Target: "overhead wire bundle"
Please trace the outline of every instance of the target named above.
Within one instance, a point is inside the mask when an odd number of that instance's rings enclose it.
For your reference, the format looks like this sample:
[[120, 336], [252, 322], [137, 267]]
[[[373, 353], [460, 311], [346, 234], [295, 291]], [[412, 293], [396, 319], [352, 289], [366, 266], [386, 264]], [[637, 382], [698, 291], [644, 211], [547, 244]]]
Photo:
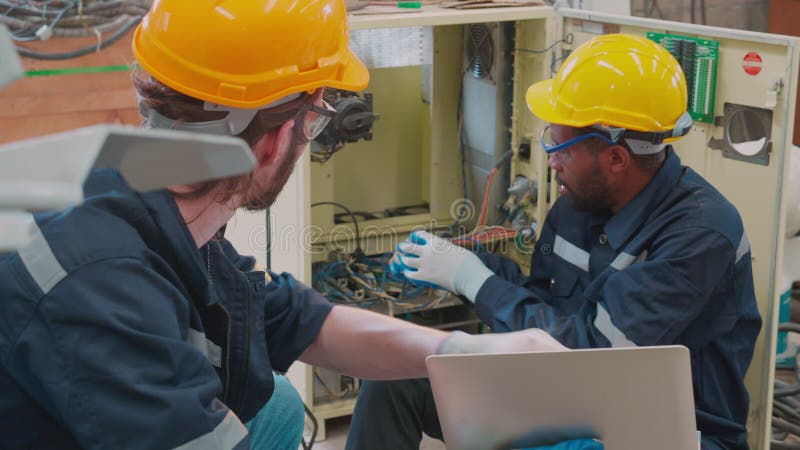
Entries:
[[[0, 0], [0, 22], [9, 28], [12, 39], [18, 42], [45, 41], [53, 36], [62, 37], [97, 37], [97, 43], [66, 52], [48, 53], [33, 50], [18, 45], [17, 50], [21, 56], [39, 59], [51, 60], [70, 59], [100, 50], [117, 41], [139, 23], [150, 7], [150, 0], [56, 0], [34, 1], [28, 0]], [[111, 33], [105, 37], [103, 33]]]

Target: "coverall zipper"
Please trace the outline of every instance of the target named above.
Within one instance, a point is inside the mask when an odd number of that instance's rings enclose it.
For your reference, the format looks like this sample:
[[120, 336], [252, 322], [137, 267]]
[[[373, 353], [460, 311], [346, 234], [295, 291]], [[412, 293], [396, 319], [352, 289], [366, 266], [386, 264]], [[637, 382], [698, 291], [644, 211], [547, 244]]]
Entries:
[[250, 344], [252, 325], [252, 294], [249, 280], [245, 274], [239, 271], [244, 280], [247, 297], [246, 307], [247, 305], [246, 322], [245, 347], [243, 371], [244, 381], [242, 394], [240, 398], [240, 411], [244, 406], [248, 387], [249, 377], [249, 364]]
[[222, 398], [223, 403], [228, 404], [228, 400], [230, 373], [230, 364], [231, 342], [232, 331], [230, 314], [226, 308], [220, 303], [218, 305], [225, 314], [227, 320], [226, 323], [226, 347], [224, 368], [225, 380]]
[[[226, 345], [224, 369], [224, 374], [225, 382], [223, 386], [222, 402], [228, 404], [229, 385], [230, 375], [230, 365], [231, 343], [232, 331], [231, 320], [231, 316], [229, 312], [221, 302], [217, 304], [224, 313], [226, 317]], [[213, 278], [211, 274], [211, 262], [210, 247], [206, 247], [210, 250], [207, 255], [207, 269], [212, 289], [215, 289], [213, 282]], [[221, 244], [217, 240], [217, 244], [221, 253], [223, 250]]]

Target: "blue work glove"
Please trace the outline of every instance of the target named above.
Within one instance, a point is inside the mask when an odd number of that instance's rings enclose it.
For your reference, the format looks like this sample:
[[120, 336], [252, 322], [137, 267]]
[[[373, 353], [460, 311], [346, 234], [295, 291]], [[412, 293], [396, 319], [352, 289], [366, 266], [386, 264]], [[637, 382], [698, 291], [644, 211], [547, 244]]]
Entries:
[[496, 430], [475, 427], [464, 429], [463, 434], [457, 435], [454, 440], [458, 442], [455, 447], [467, 450], [508, 450], [513, 449], [536, 450], [603, 450], [603, 445], [598, 439], [599, 435], [592, 430], [584, 427], [565, 427], [538, 429], [512, 440], [498, 437]]
[[474, 302], [478, 292], [487, 279], [493, 274], [474, 253], [447, 240], [424, 231], [412, 232], [408, 240], [400, 243], [390, 265], [391, 270], [401, 272], [407, 278], [416, 283], [427, 283], [439, 286], [455, 293], [461, 295]]
[[604, 448], [603, 444], [599, 441], [594, 439], [577, 439], [559, 443], [555, 445], [550, 446], [529, 448], [524, 450], [603, 450]]
[[572, 428], [563, 428], [540, 430], [532, 432], [521, 437], [502, 447], [503, 449], [512, 448], [523, 448], [526, 450], [603, 450], [603, 444], [597, 439], [598, 435], [590, 429], [578, 427]]

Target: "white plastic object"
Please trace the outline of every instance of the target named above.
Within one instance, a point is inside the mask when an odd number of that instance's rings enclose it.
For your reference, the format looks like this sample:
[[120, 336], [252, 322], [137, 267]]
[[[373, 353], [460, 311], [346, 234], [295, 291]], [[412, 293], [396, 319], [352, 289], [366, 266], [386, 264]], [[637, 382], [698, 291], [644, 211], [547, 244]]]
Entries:
[[52, 37], [53, 33], [53, 31], [51, 27], [47, 25], [42, 25], [42, 26], [38, 28], [35, 32], [35, 34], [40, 40], [44, 41], [48, 40]]
[[0, 210], [0, 253], [13, 250], [28, 242], [34, 235], [34, 220], [31, 214], [25, 211], [17, 210], [12, 210], [6, 211]]
[[[237, 175], [251, 170], [255, 160], [251, 150], [243, 140], [234, 137], [209, 135], [169, 130], [146, 129], [117, 125], [98, 125], [56, 134], [0, 145], [0, 214], [4, 214], [4, 231], [12, 219], [19, 222], [19, 212], [66, 208], [83, 200], [82, 186], [91, 169], [95, 167], [117, 168], [132, 188], [145, 191]], [[18, 240], [22, 234], [17, 233], [15, 238], [4, 239], [4, 245], [23, 245]]]
[[0, 24], [0, 89], [15, 80], [23, 76], [24, 72], [14, 44], [8, 31], [4, 25]]

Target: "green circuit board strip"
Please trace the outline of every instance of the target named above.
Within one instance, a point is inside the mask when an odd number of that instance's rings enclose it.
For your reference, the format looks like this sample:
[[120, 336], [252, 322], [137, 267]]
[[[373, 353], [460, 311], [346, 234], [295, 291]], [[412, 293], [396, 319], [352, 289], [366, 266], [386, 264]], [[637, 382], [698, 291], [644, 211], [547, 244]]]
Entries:
[[688, 110], [695, 121], [713, 123], [714, 119], [715, 92], [716, 86], [716, 74], [718, 65], [719, 45], [718, 41], [664, 33], [648, 32], [647, 38], [665, 47], [679, 62], [686, 78], [688, 88]]

